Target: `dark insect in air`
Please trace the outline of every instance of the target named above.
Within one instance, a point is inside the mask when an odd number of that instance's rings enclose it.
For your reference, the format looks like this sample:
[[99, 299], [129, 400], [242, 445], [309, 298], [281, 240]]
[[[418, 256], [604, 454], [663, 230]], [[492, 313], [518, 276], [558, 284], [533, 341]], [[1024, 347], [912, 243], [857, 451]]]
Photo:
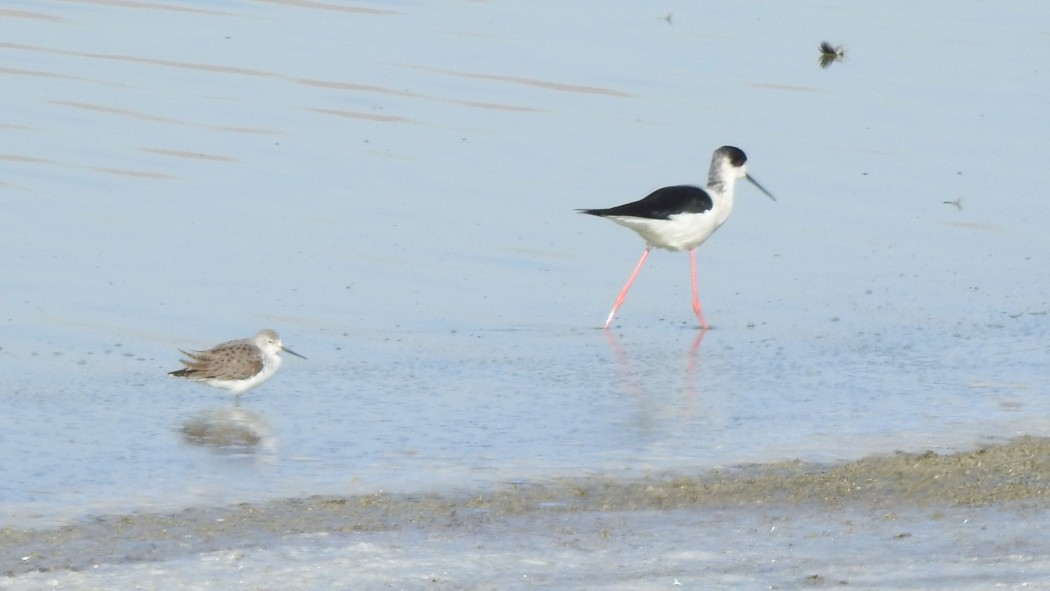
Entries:
[[819, 44], [820, 57], [819, 64], [821, 68], [828, 68], [832, 63], [840, 61], [845, 58], [845, 48], [842, 46], [832, 46], [828, 41], [824, 41]]

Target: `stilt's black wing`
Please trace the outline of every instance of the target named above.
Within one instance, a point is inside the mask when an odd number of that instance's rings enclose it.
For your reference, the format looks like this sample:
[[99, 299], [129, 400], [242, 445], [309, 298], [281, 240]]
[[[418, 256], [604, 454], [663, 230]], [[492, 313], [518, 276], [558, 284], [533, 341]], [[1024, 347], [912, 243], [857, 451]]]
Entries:
[[582, 209], [576, 210], [582, 213], [604, 217], [609, 216], [627, 216], [654, 219], [667, 219], [672, 215], [682, 213], [700, 213], [710, 210], [713, 206], [713, 202], [709, 194], [704, 190], [698, 187], [689, 185], [678, 185], [661, 188], [653, 192], [643, 199], [633, 202], [606, 209]]

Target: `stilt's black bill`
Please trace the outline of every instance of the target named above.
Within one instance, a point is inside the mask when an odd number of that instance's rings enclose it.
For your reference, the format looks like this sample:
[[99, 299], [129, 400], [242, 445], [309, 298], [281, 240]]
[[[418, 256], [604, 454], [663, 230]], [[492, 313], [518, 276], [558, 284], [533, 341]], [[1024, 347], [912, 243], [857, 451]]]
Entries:
[[774, 201], [777, 199], [767, 190], [752, 177], [749, 174], [744, 177], [755, 186], [767, 196]]

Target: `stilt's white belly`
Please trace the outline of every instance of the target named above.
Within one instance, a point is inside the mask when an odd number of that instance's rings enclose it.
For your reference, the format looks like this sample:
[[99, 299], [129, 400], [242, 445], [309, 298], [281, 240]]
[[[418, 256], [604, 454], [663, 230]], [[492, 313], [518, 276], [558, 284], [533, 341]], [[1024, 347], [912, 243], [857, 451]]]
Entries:
[[717, 215], [713, 209], [702, 213], [689, 213], [673, 214], [667, 219], [656, 219], [627, 216], [608, 216], [608, 219], [635, 231], [651, 246], [674, 251], [690, 250], [702, 244], [728, 218], [728, 212], [724, 215]]

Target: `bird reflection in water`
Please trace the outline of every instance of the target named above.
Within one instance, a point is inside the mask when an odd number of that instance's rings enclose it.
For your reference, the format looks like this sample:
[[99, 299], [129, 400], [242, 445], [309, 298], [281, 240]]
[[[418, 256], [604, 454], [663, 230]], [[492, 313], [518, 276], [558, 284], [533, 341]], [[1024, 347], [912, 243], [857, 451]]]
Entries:
[[276, 448], [276, 441], [269, 425], [259, 414], [234, 406], [229, 407], [206, 409], [198, 412], [185, 419], [179, 429], [185, 442], [192, 445], [212, 448], [218, 451], [233, 453], [273, 452]]
[[[629, 355], [612, 331], [605, 331], [607, 341], [613, 353], [617, 370], [624, 388], [628, 393], [636, 397], [642, 397], [646, 389], [640, 384], [639, 372], [632, 368]], [[688, 350], [685, 371], [685, 403], [682, 413], [684, 417], [692, 416], [694, 403], [696, 395], [696, 376], [700, 363], [700, 352], [703, 339], [708, 330], [702, 327], [693, 340]]]

